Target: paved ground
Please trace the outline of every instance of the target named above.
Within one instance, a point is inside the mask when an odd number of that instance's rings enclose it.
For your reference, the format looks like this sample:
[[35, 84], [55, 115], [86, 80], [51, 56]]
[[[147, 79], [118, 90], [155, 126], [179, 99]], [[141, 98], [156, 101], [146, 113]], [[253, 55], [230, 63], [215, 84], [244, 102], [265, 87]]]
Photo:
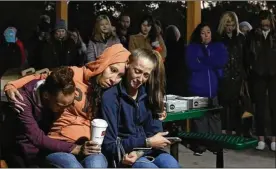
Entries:
[[[276, 161], [275, 154], [267, 149], [266, 150], [261, 152], [261, 151], [252, 150], [240, 151], [242, 152], [227, 150], [227, 151], [224, 156], [224, 163], [225, 167], [234, 168], [275, 168]], [[194, 156], [192, 151], [181, 145], [179, 149], [179, 160], [182, 167], [189, 168], [215, 168], [216, 162], [216, 156], [212, 153], [207, 151], [207, 152], [202, 155], [204, 156]]]

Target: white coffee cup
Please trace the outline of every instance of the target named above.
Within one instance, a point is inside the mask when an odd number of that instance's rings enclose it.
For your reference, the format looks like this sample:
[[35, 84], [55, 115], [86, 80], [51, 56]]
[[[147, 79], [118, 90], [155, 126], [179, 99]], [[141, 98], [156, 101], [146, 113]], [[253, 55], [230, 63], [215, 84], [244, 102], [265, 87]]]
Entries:
[[101, 119], [93, 119], [91, 122], [91, 140], [95, 142], [100, 145], [102, 144], [105, 134], [107, 126], [108, 128], [108, 124], [105, 120]]

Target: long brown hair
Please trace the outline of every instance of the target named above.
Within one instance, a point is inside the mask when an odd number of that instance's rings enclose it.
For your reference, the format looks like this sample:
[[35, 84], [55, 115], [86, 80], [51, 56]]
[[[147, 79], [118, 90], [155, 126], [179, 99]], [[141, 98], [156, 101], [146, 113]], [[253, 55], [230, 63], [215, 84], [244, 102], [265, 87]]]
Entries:
[[87, 94], [88, 108], [87, 106], [85, 112], [88, 112], [88, 118], [91, 119], [97, 117], [98, 117], [99, 107], [101, 102], [101, 98], [103, 90], [101, 86], [98, 84], [97, 79], [102, 75], [100, 74], [91, 78], [90, 78], [89, 82], [89, 86]]
[[263, 10], [261, 11], [260, 12], [258, 18], [259, 25], [260, 25], [262, 20], [266, 20], [266, 19], [270, 21], [271, 25], [271, 28], [269, 28], [273, 31], [275, 31], [275, 18], [272, 13], [268, 10]]
[[137, 49], [132, 51], [129, 59], [131, 65], [131, 63], [139, 58], [146, 58], [150, 60], [155, 66], [150, 75], [149, 79], [146, 84], [149, 101], [149, 105], [152, 110], [154, 115], [157, 115], [157, 113], [162, 113], [164, 110], [164, 104], [163, 100], [165, 93], [165, 87], [166, 83], [165, 76], [165, 70], [163, 62], [162, 57], [159, 52], [158, 52], [154, 50], [144, 49]]

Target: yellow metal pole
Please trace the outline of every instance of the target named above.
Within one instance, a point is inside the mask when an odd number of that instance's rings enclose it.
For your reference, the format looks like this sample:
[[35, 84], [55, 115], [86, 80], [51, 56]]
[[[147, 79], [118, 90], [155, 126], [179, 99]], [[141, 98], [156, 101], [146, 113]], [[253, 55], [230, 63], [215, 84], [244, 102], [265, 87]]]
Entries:
[[[190, 38], [192, 34], [192, 33], [196, 27], [201, 21], [201, 1], [197, 0], [193, 1], [187, 1], [187, 20], [186, 19], [187, 25], [187, 43], [189, 43]], [[186, 131], [189, 132], [190, 132], [190, 120], [187, 120], [186, 123]]]
[[57, 1], [56, 4], [56, 19], [57, 21], [61, 19], [65, 20], [66, 23], [68, 23], [68, 6], [67, 1], [63, 0], [59, 1]]
[[189, 42], [190, 38], [190, 37], [192, 34], [192, 33], [196, 27], [201, 21], [201, 1], [197, 0], [193, 1], [187, 1], [187, 21], [186, 19], [187, 25], [187, 42]]

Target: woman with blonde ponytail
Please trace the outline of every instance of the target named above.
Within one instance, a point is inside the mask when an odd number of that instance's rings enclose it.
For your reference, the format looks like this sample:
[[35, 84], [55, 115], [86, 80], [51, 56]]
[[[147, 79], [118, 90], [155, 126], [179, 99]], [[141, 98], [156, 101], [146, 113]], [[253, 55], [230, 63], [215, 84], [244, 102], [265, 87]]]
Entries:
[[[178, 162], [169, 154], [161, 150], [172, 143], [164, 137], [169, 133], [163, 132], [162, 123], [158, 119], [158, 114], [164, 111], [164, 105], [163, 100], [165, 89], [165, 72], [162, 58], [158, 52], [146, 49], [137, 49], [132, 51], [127, 68], [126, 74], [120, 84], [109, 89], [103, 93], [101, 104], [101, 111], [104, 119], [108, 122], [109, 126], [107, 129], [103, 145], [103, 152], [109, 161], [116, 157], [118, 157], [116, 141], [120, 138], [122, 146], [126, 153], [123, 158], [122, 164], [131, 166], [134, 168], [179, 168]], [[147, 147], [152, 149], [142, 152], [132, 150], [138, 147]], [[154, 162], [149, 160], [148, 156], [155, 158]]]

